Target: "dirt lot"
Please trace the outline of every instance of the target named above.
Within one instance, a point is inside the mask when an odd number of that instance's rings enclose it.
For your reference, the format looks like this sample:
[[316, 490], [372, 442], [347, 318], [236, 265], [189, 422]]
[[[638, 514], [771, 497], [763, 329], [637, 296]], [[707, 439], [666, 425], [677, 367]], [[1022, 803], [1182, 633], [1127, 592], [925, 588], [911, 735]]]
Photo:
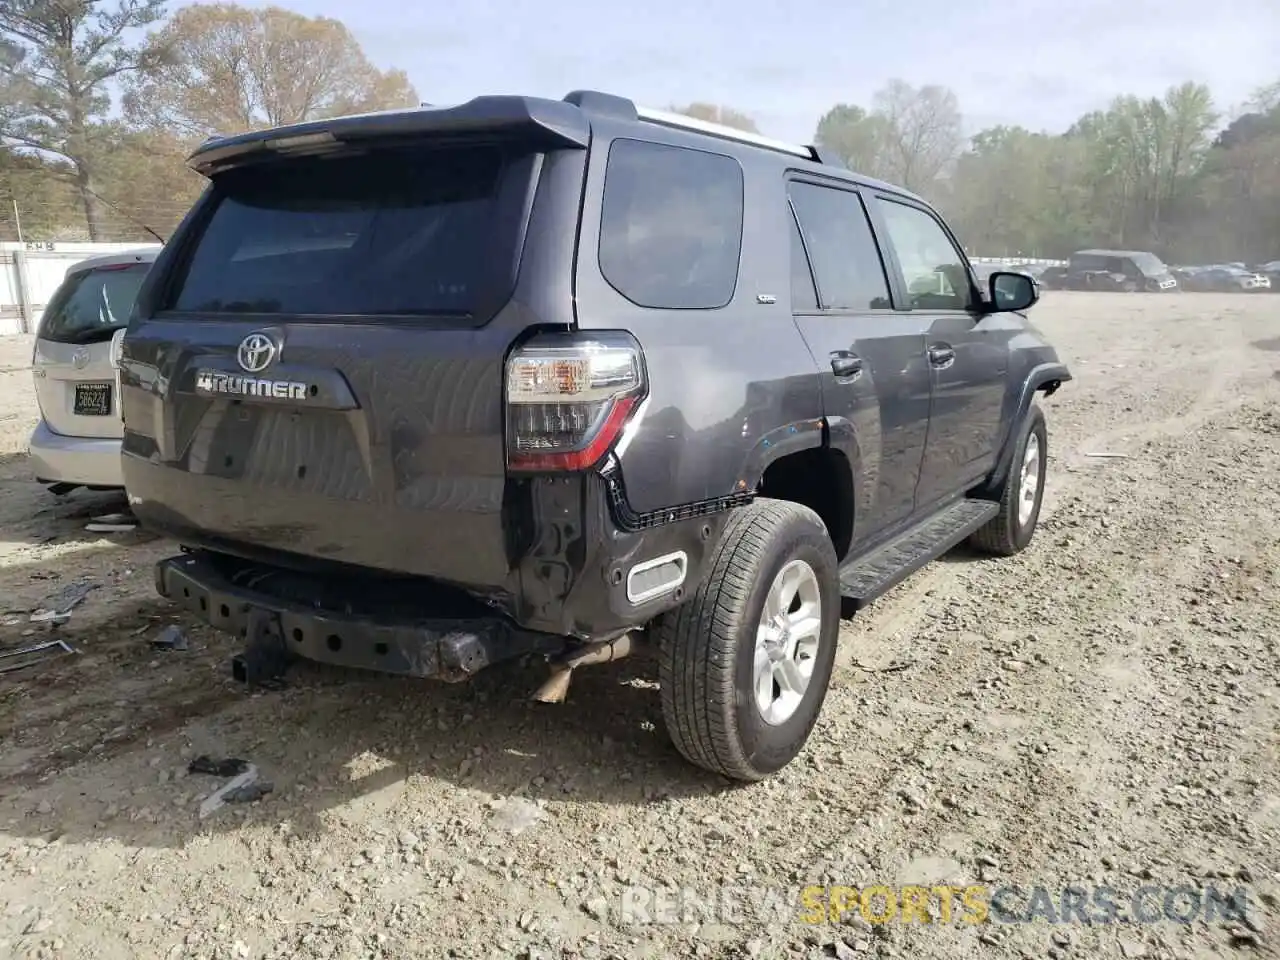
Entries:
[[[843, 629], [841, 662], [808, 753], [775, 780], [736, 788], [683, 765], [665, 738], [651, 665], [639, 660], [582, 672], [563, 707], [534, 706], [523, 699], [541, 676], [500, 669], [468, 686], [447, 687], [302, 667], [283, 691], [250, 696], [229, 678], [233, 642], [189, 622], [190, 650], [159, 652], [148, 641], [176, 617], [152, 593], [150, 563], [174, 548], [140, 534], [89, 534], [85, 519], [117, 507], [103, 495], [56, 501], [30, 481], [22, 451], [35, 415], [24, 339], [0, 338], [0, 647], [32, 642], [55, 629], [28, 619], [52, 593], [85, 579], [96, 587], [58, 630], [79, 653], [0, 679], [0, 945], [19, 955], [81, 957], [993, 957], [1203, 957], [1280, 955], [1280, 537], [1280, 297], [1053, 294], [1034, 310], [1078, 378], [1047, 403], [1052, 461], [1043, 525], [1031, 550], [1007, 562], [956, 554], [922, 572]], [[855, 907], [840, 923], [804, 923], [801, 886], [980, 882], [1021, 888], [1108, 885], [1125, 898], [1142, 886], [1247, 888], [1249, 921], [1062, 924], [868, 923]], [[248, 758], [276, 785], [268, 798], [198, 818], [199, 801], [223, 781], [186, 772], [196, 754]], [[692, 911], [684, 924], [641, 923], [634, 887], [684, 887], [710, 902], [729, 884], [732, 912]]]

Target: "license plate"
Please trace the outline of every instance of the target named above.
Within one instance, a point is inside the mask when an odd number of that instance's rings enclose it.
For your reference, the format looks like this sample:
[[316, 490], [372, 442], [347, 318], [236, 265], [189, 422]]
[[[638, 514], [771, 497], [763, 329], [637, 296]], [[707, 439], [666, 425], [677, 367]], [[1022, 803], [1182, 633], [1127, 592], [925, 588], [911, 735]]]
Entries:
[[112, 389], [111, 383], [80, 383], [75, 385], [73, 411], [75, 415], [96, 416], [107, 416], [111, 414]]

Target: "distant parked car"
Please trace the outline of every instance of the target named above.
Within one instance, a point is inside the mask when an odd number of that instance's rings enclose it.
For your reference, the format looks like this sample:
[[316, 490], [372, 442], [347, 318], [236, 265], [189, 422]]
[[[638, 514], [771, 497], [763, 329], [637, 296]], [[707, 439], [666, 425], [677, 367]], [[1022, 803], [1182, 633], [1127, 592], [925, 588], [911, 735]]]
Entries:
[[1228, 265], [1208, 267], [1195, 273], [1190, 289], [1198, 291], [1227, 292], [1269, 292], [1272, 288], [1271, 279], [1266, 274]]
[[1177, 292], [1178, 282], [1165, 264], [1152, 253], [1146, 251], [1080, 250], [1070, 256], [1064, 285], [1067, 289], [1124, 292]]
[[1051, 266], [1044, 269], [1037, 278], [1044, 289], [1056, 290], [1065, 289], [1066, 279], [1069, 271], [1063, 266]]
[[1274, 293], [1280, 293], [1280, 260], [1276, 260], [1267, 263], [1261, 264], [1256, 267], [1254, 272], [1267, 277], [1270, 281], [1270, 291]]
[[1178, 266], [1170, 269], [1172, 274], [1182, 290], [1191, 291], [1198, 289], [1198, 279], [1201, 273], [1208, 268], [1199, 266]]
[[80, 487], [111, 489], [123, 487], [120, 459], [123, 428], [119, 409], [116, 352], [138, 291], [158, 251], [147, 249], [92, 258], [73, 265], [47, 305], [37, 331], [32, 367], [41, 418], [29, 441], [29, 455], [37, 479], [59, 495]]

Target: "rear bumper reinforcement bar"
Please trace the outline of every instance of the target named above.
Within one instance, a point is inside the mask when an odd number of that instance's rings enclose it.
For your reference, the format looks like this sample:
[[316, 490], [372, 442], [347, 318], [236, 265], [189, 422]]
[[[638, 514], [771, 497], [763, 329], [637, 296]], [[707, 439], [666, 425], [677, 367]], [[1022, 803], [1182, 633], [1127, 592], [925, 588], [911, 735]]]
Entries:
[[320, 608], [232, 582], [211, 560], [195, 552], [160, 560], [155, 569], [157, 592], [215, 627], [256, 642], [264, 632], [273, 636], [286, 657], [300, 657], [339, 666], [455, 682], [467, 679], [488, 665], [529, 653], [552, 655], [565, 649], [566, 641], [561, 637], [527, 631], [500, 615], [462, 619], [377, 619]]

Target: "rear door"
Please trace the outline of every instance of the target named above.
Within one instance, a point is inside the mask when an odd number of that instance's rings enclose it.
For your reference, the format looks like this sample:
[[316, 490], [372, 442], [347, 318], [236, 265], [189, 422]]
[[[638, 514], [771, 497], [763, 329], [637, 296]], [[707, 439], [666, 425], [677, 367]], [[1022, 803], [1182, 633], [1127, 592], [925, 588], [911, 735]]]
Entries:
[[971, 487], [994, 467], [1006, 387], [1010, 339], [1023, 328], [1020, 319], [1006, 314], [981, 312], [965, 256], [938, 218], [925, 208], [895, 197], [878, 196], [876, 202], [891, 251], [911, 295], [909, 307], [925, 331], [928, 368], [933, 382], [928, 434], [915, 502], [923, 508]]
[[43, 419], [52, 431], [65, 436], [89, 438], [119, 438], [122, 434], [115, 371], [109, 359], [112, 336], [126, 325], [138, 292], [150, 266], [149, 262], [130, 262], [70, 271], [46, 308], [38, 330], [33, 363], [37, 399]]
[[794, 179], [787, 186], [794, 217], [792, 303], [795, 321], [820, 367], [823, 408], [830, 427], [832, 445], [844, 450], [856, 472], [859, 494], [855, 509], [855, 542], [874, 536], [911, 515], [928, 425], [930, 380], [925, 354], [926, 317], [894, 309], [888, 280], [862, 198], [855, 188]]

